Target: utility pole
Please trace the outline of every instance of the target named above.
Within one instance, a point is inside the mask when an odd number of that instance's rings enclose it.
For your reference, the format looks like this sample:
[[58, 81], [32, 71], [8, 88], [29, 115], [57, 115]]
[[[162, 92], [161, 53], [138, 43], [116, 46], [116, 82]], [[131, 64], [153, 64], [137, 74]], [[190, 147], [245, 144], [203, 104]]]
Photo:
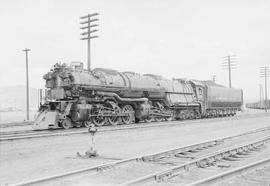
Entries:
[[236, 56], [234, 55], [230, 55], [226, 56], [222, 59], [224, 60], [222, 64], [223, 64], [223, 66], [227, 71], [228, 69], [229, 75], [229, 88], [231, 88], [231, 83], [232, 85], [231, 80], [231, 71], [232, 69], [236, 69]]
[[39, 109], [40, 105], [40, 89], [37, 90], [37, 96], [38, 100], [37, 104], [38, 102], [37, 109]]
[[38, 89], [38, 108], [42, 105], [43, 101], [42, 102], [43, 98], [43, 90], [42, 89]]
[[263, 94], [262, 86], [263, 85], [259, 84], [260, 93], [260, 97], [259, 108], [261, 109], [262, 108], [262, 104]]
[[82, 37], [81, 40], [87, 40], [87, 63], [88, 71], [92, 70], [91, 69], [91, 39], [98, 38], [98, 36], [96, 35], [92, 35], [92, 33], [99, 31], [96, 29], [91, 29], [98, 26], [97, 24], [92, 24], [100, 19], [94, 18], [100, 14], [96, 13], [92, 13], [94, 14], [89, 14], [85, 16], [79, 18], [83, 20], [83, 22], [79, 23], [82, 25], [81, 29], [86, 32], [81, 33]]
[[43, 103], [43, 91], [44, 90], [40, 89], [40, 105], [44, 104]]
[[212, 78], [212, 79], [215, 84], [216, 79], [216, 75], [213, 75]]
[[25, 52], [26, 56], [26, 108], [27, 112], [26, 117], [27, 117], [27, 121], [29, 121], [29, 82], [28, 67], [28, 52], [31, 50], [26, 48], [25, 49], [21, 51]]
[[265, 110], [267, 113], [267, 77], [270, 77], [270, 67], [268, 66], [264, 66], [260, 68], [260, 77], [263, 77], [265, 80], [265, 100], [264, 102], [265, 106]]

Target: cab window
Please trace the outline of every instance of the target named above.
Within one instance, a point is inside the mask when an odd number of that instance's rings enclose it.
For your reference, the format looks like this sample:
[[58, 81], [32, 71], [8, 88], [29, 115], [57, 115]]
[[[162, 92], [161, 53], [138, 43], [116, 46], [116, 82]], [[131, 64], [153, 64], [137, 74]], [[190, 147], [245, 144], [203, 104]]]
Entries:
[[200, 88], [198, 89], [199, 95], [202, 95], [202, 91], [203, 93], [202, 88]]

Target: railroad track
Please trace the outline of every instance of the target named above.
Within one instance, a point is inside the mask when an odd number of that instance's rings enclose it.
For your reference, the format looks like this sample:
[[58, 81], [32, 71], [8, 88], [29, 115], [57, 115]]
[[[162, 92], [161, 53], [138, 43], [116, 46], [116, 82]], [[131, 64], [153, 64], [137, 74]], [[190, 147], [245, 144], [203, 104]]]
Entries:
[[14, 127], [19, 126], [23, 126], [32, 125], [33, 123], [33, 121], [24, 121], [22, 122], [14, 122], [4, 123], [0, 123], [0, 128]]
[[[264, 144], [270, 141], [270, 135], [256, 140], [231, 147], [222, 149], [218, 151], [212, 152], [201, 157], [195, 159], [186, 163], [171, 167], [166, 170], [160, 171], [129, 181], [120, 184], [121, 186], [134, 185], [142, 185], [151, 183], [156, 182], [163, 182], [167, 183], [170, 178], [176, 179], [178, 181], [171, 182], [169, 180], [170, 184], [190, 186], [199, 185], [207, 185], [211, 182], [219, 180], [226, 175], [235, 173], [248, 167], [246, 166], [242, 167], [220, 174], [213, 176], [197, 181], [185, 184], [185, 182], [189, 182], [190, 176], [189, 177], [185, 175], [184, 177], [188, 177], [188, 180], [187, 180], [179, 175], [189, 172], [193, 169], [198, 168], [205, 168], [213, 166], [218, 162], [223, 161], [237, 161], [236, 158], [243, 158], [249, 154], [250, 152], [259, 150]], [[268, 158], [261, 161], [254, 163], [253, 162], [254, 166], [269, 161]], [[180, 177], [180, 180], [176, 178], [177, 176]], [[249, 165], [250, 168], [253, 165]], [[183, 184], [183, 180], [184, 180], [184, 184]]]
[[[0, 128], [6, 128], [20, 126], [24, 126], [33, 125], [33, 122], [35, 121], [24, 121], [26, 122], [21, 122], [5, 123], [0, 123]], [[255, 116], [255, 117], [259, 115], [262, 116], [266, 116], [269, 114], [267, 113], [264, 112], [260, 113], [254, 113], [248, 114], [250, 113], [244, 114], [242, 114], [234, 116], [235, 117], [251, 116]]]
[[[133, 129], [146, 128], [157, 127], [172, 126], [190, 124], [203, 123], [210, 122], [223, 121], [234, 120], [250, 118], [256, 117], [254, 115], [250, 115], [245, 117], [241, 116], [235, 117], [211, 118], [203, 119], [179, 121], [170, 121], [146, 123], [139, 123], [128, 125], [107, 126], [99, 127], [99, 132], [104, 132], [122, 130]], [[17, 140], [24, 139], [39, 138], [43, 137], [60, 136], [65, 136], [70, 135], [87, 133], [87, 132], [86, 128], [81, 128], [79, 129], [74, 129], [64, 130], [60, 129], [50, 130], [35, 131], [31, 130], [18, 131], [6, 132], [1, 132], [0, 135], [0, 141], [4, 141]], [[266, 116], [268, 115], [264, 115], [262, 116]]]
[[[68, 185], [69, 181], [76, 181], [76, 178], [81, 181], [80, 175], [86, 179], [86, 183], [91, 184], [92, 179], [98, 179], [103, 181], [107, 181], [111, 184], [130, 185], [150, 184], [170, 179], [171, 178], [193, 168], [202, 167], [206, 167], [213, 164], [215, 162], [222, 160], [229, 160], [239, 154], [244, 155], [260, 148], [270, 140], [270, 132], [268, 131], [264, 133], [258, 133], [259, 130], [255, 130], [233, 136], [217, 139], [207, 141], [164, 151], [146, 155], [134, 157], [96, 166], [85, 168], [47, 177], [14, 184], [13, 186], [35, 185], [39, 184], [44, 185], [62, 185], [64, 180], [65, 185]], [[96, 182], [95, 184], [105, 184]], [[249, 142], [245, 142], [248, 138]], [[259, 135], [262, 137], [258, 139]], [[152, 173], [154, 169], [156, 172]], [[109, 177], [107, 180], [106, 176]]]
[[[190, 186], [207, 185], [216, 184], [221, 182], [229, 178], [237, 176], [235, 175], [244, 174], [248, 174], [248, 171], [251, 171], [258, 168], [262, 168], [265, 164], [269, 164], [270, 162], [270, 157], [260, 160], [256, 161], [249, 164], [226, 171], [222, 173], [218, 174], [202, 179], [196, 181], [186, 185], [184, 186]], [[264, 181], [262, 180], [256, 180], [256, 181], [258, 185]], [[270, 183], [270, 176], [267, 181]], [[250, 180], [246, 180], [247, 183]]]

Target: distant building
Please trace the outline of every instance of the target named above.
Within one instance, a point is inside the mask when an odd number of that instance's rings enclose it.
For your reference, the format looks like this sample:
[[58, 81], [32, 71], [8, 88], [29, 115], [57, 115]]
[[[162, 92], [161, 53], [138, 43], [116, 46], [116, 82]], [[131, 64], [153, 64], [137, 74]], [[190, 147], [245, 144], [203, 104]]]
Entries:
[[[266, 102], [265, 101], [258, 102], [248, 103], [246, 105], [247, 108], [258, 109], [266, 109], [264, 108], [270, 109], [270, 100], [266, 100]], [[265, 108], [265, 103], [266, 103], [266, 107]]]

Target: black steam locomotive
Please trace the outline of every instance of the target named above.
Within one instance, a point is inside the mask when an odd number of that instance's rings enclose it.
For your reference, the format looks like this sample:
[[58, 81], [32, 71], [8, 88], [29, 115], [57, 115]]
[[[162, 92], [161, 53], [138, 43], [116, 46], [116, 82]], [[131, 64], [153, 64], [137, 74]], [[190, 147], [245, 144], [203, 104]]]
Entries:
[[55, 64], [51, 71], [44, 75], [47, 91], [45, 103], [40, 106], [38, 115], [35, 120], [33, 128], [38, 129], [58, 128], [61, 127], [66, 129], [72, 127], [88, 126], [92, 123], [98, 126], [107, 125], [130, 124], [142, 121], [146, 122], [179, 119], [192, 119], [204, 117], [211, 117], [232, 116], [236, 114], [236, 111], [241, 109], [243, 102], [243, 94], [241, 89], [227, 88], [210, 81], [203, 81], [180, 79], [174, 79], [170, 80], [158, 75], [148, 74], [142, 75], [132, 72], [120, 72], [109, 69], [97, 68], [91, 71], [83, 70], [83, 63], [71, 63], [71, 65], [61, 64]]

